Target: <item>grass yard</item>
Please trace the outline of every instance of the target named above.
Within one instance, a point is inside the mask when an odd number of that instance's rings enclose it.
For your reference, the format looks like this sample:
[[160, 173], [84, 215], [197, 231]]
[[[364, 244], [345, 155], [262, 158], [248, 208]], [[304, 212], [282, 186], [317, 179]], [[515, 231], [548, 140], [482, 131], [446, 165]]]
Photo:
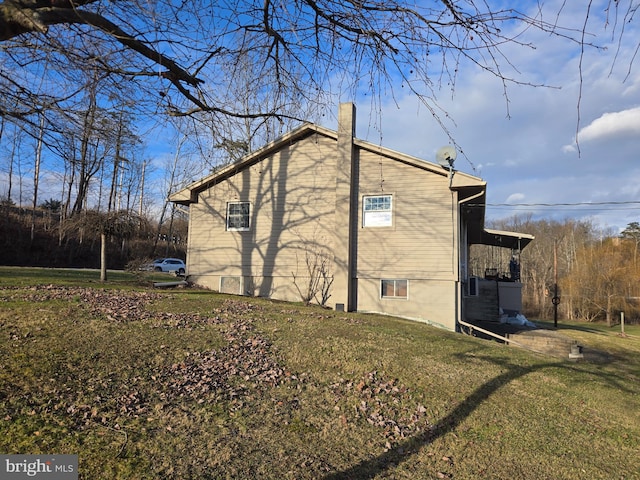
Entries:
[[640, 327], [628, 325], [622, 338], [616, 329], [590, 324], [560, 324], [560, 332], [578, 339], [586, 348], [602, 352], [598, 362], [569, 362], [391, 317], [337, 312], [262, 299], [226, 296], [194, 289], [152, 290], [148, 277], [114, 272], [105, 285], [98, 282], [99, 273], [0, 267], [0, 454], [78, 453], [81, 479], [495, 479], [640, 479]]

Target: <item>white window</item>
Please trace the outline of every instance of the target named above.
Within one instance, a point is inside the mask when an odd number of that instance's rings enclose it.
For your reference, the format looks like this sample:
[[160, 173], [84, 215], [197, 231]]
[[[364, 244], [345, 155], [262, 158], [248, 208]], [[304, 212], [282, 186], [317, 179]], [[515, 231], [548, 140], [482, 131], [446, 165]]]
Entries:
[[363, 199], [363, 227], [381, 227], [392, 226], [392, 195], [380, 195], [378, 196], [365, 196]]
[[250, 228], [250, 202], [229, 202], [227, 205], [226, 227], [228, 231], [248, 231]]
[[382, 279], [381, 282], [381, 298], [393, 298], [408, 299], [408, 280], [404, 279]]

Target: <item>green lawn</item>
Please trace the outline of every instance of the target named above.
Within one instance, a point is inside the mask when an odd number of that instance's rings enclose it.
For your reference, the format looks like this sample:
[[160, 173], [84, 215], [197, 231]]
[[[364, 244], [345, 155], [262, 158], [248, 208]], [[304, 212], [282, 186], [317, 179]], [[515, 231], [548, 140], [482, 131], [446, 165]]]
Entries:
[[114, 272], [105, 285], [98, 282], [100, 272], [0, 267], [0, 453], [78, 453], [82, 479], [383, 479], [640, 479], [640, 328], [627, 325], [625, 338], [618, 335], [619, 328], [560, 322], [560, 330], [600, 354], [594, 362], [565, 361], [391, 317], [336, 312], [295, 304], [221, 295], [194, 289], [153, 290], [149, 277]]

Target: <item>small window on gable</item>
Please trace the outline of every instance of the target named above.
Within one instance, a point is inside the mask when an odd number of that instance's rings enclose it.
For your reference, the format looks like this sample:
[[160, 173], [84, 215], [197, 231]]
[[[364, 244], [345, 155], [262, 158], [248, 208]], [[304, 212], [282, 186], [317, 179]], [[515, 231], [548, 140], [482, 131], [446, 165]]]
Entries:
[[227, 205], [226, 230], [230, 231], [248, 231], [250, 228], [250, 202], [229, 202]]
[[380, 195], [378, 196], [365, 196], [363, 199], [363, 227], [383, 227], [392, 226], [392, 195]]
[[408, 299], [408, 280], [402, 279], [403, 280], [393, 279], [382, 279], [381, 282], [381, 298], [393, 298]]

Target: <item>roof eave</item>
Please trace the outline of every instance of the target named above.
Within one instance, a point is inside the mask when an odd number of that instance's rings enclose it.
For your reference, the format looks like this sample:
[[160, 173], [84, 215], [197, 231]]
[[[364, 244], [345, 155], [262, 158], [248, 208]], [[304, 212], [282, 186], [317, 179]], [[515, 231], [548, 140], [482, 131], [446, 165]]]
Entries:
[[523, 233], [497, 230], [484, 228], [480, 244], [509, 248], [513, 250], [523, 250], [535, 237], [532, 235]]

